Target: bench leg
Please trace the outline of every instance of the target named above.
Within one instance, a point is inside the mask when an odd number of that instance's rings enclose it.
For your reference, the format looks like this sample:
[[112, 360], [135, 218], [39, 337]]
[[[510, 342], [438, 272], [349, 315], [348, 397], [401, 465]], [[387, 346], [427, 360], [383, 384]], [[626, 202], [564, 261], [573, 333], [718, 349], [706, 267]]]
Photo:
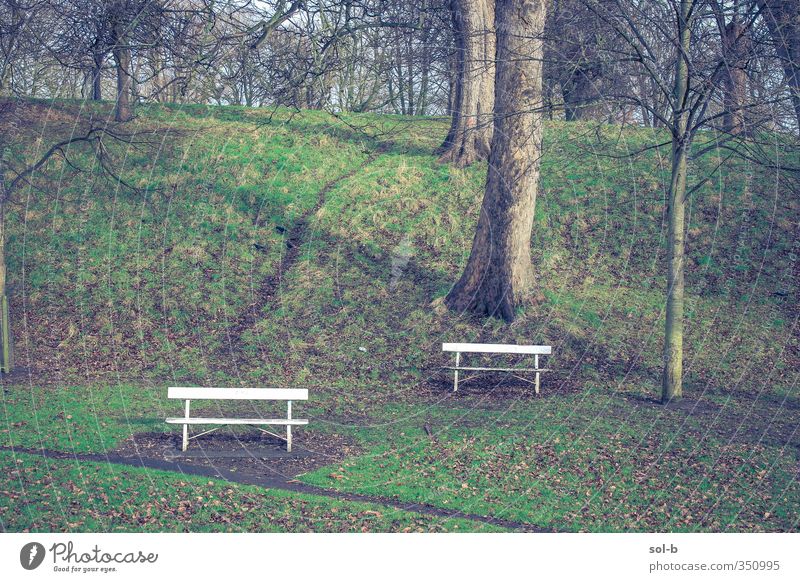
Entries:
[[539, 368], [539, 360], [538, 355], [535, 355], [535, 360], [534, 364], [537, 371], [535, 375], [535, 394], [539, 395], [540, 389], [540, 374], [538, 370]]
[[458, 388], [458, 381], [459, 371], [457, 368], [459, 367], [460, 359], [460, 353], [456, 352], [455, 357], [455, 365], [456, 369], [454, 371], [454, 390], [452, 391], [456, 392]]
[[[286, 437], [287, 445], [287, 452], [291, 452], [292, 443], [291, 426], [292, 425], [288, 424], [286, 429], [287, 433], [287, 439]], [[292, 401], [287, 401], [287, 420], [291, 420], [292, 405]]]
[[[183, 424], [183, 432], [182, 451], [185, 452], [188, 448], [188, 424]], [[190, 415], [190, 400], [186, 400], [185, 405], [185, 418], [188, 419]]]

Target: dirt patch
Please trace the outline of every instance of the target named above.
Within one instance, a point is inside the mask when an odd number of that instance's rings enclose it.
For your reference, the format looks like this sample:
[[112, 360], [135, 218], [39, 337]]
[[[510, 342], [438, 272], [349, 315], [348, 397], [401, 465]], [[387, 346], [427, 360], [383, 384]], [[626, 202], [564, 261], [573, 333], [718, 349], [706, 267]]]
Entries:
[[43, 103], [35, 103], [21, 100], [4, 98], [0, 100], [0, 127], [6, 127], [2, 125], [12, 120], [18, 124], [22, 124], [26, 127], [38, 127], [44, 124], [53, 124], [66, 125], [73, 124], [80, 118], [79, 114], [66, 108], [63, 104], [57, 107]]
[[415, 399], [421, 396], [440, 401], [444, 398], [462, 399], [473, 403], [477, 400], [487, 407], [492, 408], [496, 405], [505, 408], [511, 401], [528, 400], [555, 397], [562, 397], [582, 391], [582, 387], [568, 378], [564, 378], [554, 374], [541, 374], [540, 393], [535, 394], [535, 385], [505, 373], [483, 373], [467, 381], [460, 379], [457, 393], [453, 391], [453, 372], [444, 371], [429, 378], [424, 385], [427, 391], [414, 393]]
[[361, 450], [351, 441], [341, 435], [308, 431], [299, 431], [294, 435], [292, 453], [287, 452], [285, 441], [272, 436], [259, 434], [236, 434], [220, 432], [202, 436], [191, 441], [187, 452], [181, 451], [181, 436], [177, 434], [147, 433], [137, 434], [122, 442], [113, 453], [126, 458], [146, 457], [167, 462], [177, 462], [185, 466], [194, 466], [210, 468], [224, 475], [235, 473], [243, 475], [264, 476], [288, 480], [326, 465], [339, 463], [346, 457], [360, 454]]
[[705, 438], [710, 434], [731, 443], [744, 443], [753, 445], [781, 447], [792, 446], [800, 448], [800, 435], [797, 412], [790, 406], [776, 406], [776, 402], [769, 398], [748, 398], [736, 397], [726, 404], [720, 404], [701, 399], [685, 398], [662, 405], [658, 399], [629, 395], [623, 397], [624, 403], [620, 403], [613, 408], [614, 412], [621, 417], [628, 413], [627, 407], [640, 408], [649, 407], [666, 411], [673, 411], [695, 421], [682, 427], [684, 434], [694, 434], [699, 438]]
[[720, 412], [721, 406], [709, 401], [690, 398], [684, 398], [670, 401], [666, 404], [662, 404], [660, 399], [636, 395], [626, 395], [622, 397], [628, 405], [639, 407], [656, 407], [663, 410], [685, 411], [688, 415], [693, 416], [716, 414]]

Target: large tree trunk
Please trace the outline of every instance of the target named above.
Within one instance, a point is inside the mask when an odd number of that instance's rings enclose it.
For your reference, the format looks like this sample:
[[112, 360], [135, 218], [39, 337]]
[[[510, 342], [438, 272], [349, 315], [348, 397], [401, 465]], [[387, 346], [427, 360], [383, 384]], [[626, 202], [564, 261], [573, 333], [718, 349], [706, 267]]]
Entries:
[[102, 70], [104, 55], [95, 53], [93, 60], [94, 60], [94, 66], [92, 72], [92, 100], [99, 101], [102, 99], [102, 88], [101, 84], [102, 78]]
[[462, 277], [446, 297], [446, 306], [458, 311], [471, 311], [511, 321], [532, 296], [534, 279], [530, 245], [538, 183], [542, 133], [541, 107], [542, 103], [542, 35], [545, 17], [545, 0], [497, 0], [495, 21], [497, 32], [497, 61], [493, 134], [485, 194], [470, 257]]
[[576, 66], [569, 76], [568, 81], [562, 88], [566, 121], [572, 121], [590, 119], [600, 120], [608, 116], [602, 101], [602, 96], [597, 86], [598, 80], [602, 75], [602, 68], [599, 64], [585, 63]]
[[129, 121], [133, 116], [130, 102], [132, 89], [131, 76], [131, 52], [129, 47], [122, 45], [117, 45], [113, 51], [114, 58], [116, 63], [117, 81], [117, 99], [115, 111], [115, 120], [121, 122]]
[[723, 105], [725, 114], [723, 118], [723, 127], [725, 131], [734, 134], [741, 134], [745, 129], [745, 117], [743, 107], [746, 98], [747, 84], [746, 64], [747, 40], [744, 27], [735, 19], [725, 27], [722, 42], [723, 58], [725, 62], [725, 67], [723, 79]]
[[798, 125], [800, 131], [800, 0], [759, 0], [759, 5], [764, 19], [769, 29], [784, 71], [784, 75], [790, 92]]
[[688, 144], [682, 139], [673, 139], [673, 149], [672, 174], [669, 197], [668, 218], [668, 269], [665, 337], [664, 368], [662, 383], [662, 402], [666, 403], [673, 399], [682, 397], [682, 369], [684, 302], [684, 266], [685, 244], [684, 231], [685, 201], [687, 173]]
[[685, 237], [684, 233], [685, 199], [687, 188], [687, 173], [688, 151], [690, 146], [687, 109], [686, 105], [689, 89], [689, 76], [687, 56], [690, 49], [691, 21], [689, 21], [693, 0], [681, 0], [681, 10], [678, 27], [681, 50], [677, 57], [673, 99], [672, 127], [673, 131], [672, 152], [672, 170], [668, 206], [668, 268], [664, 360], [664, 368], [662, 380], [662, 404], [682, 397], [682, 367], [683, 345]]
[[451, 0], [456, 48], [456, 78], [455, 97], [450, 130], [439, 151], [442, 160], [452, 162], [460, 166], [466, 166], [480, 159], [486, 159], [489, 154], [492, 132], [492, 113], [494, 97], [495, 55], [494, 0]]

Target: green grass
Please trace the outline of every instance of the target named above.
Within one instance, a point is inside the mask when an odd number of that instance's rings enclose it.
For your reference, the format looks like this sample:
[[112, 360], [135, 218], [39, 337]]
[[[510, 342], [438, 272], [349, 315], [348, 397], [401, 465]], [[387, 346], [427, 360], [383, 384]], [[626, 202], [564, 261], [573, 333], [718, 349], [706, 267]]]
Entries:
[[[104, 452], [116, 448], [125, 440], [138, 433], [174, 433], [181, 428], [168, 425], [163, 420], [168, 417], [182, 415], [182, 401], [167, 400], [165, 386], [134, 384], [97, 385], [89, 384], [59, 388], [13, 385], [4, 387], [0, 415], [0, 446], [76, 452]], [[236, 402], [227, 403], [196, 401], [192, 403], [192, 411], [201, 414], [230, 414], [238, 407]], [[325, 411], [313, 394], [312, 401], [295, 404], [295, 412], [308, 416], [318, 416]], [[263, 414], [270, 416], [270, 403], [263, 403], [260, 408]], [[279, 410], [271, 413], [286, 414], [282, 405]]]
[[163, 419], [179, 412], [174, 406], [171, 411], [163, 396], [163, 390], [132, 385], [99, 386], [89, 385], [60, 388], [34, 388], [19, 386], [5, 388], [3, 400], [3, 427], [0, 431], [0, 444], [14, 447], [82, 452], [105, 451], [115, 448], [123, 440], [136, 433], [168, 431]]
[[[797, 461], [784, 442], [747, 433], [734, 437], [729, 425], [738, 419], [725, 409], [698, 421], [681, 412], [646, 405], [630, 415], [630, 402], [595, 391], [586, 399], [549, 400], [538, 405], [512, 403], [507, 410], [481, 411], [465, 408], [430, 406], [422, 412], [418, 407], [395, 410], [398, 422], [362, 433], [364, 442], [379, 443], [369, 454], [343, 462], [337, 471], [321, 469], [302, 478], [309, 483], [354, 492], [389, 495], [401, 500], [412, 500], [569, 531], [783, 531], [796, 529], [800, 518], [800, 486], [796, 479]], [[424, 421], [434, 426], [434, 440], [424, 435], [421, 427]], [[677, 426], [681, 426], [680, 434], [669, 434]]]
[[[546, 126], [542, 179], [532, 251], [546, 303], [512, 327], [431, 313], [429, 303], [446, 293], [466, 259], [482, 194], [483, 166], [459, 170], [437, 162], [431, 153], [446, 126], [440, 121], [352, 115], [344, 118], [362, 132], [323, 112], [266, 111], [229, 108], [151, 106], [142, 109], [134, 128], [144, 136], [157, 130], [154, 146], [107, 145], [120, 173], [138, 192], [113, 184], [95, 172], [77, 172], [72, 166], [92, 168], [91, 152], [78, 146], [69, 148], [70, 166], [56, 158], [37, 179], [48, 191], [19, 191], [8, 212], [8, 255], [12, 313], [26, 313], [13, 321], [19, 356], [22, 364], [60, 375], [64, 383], [112, 377], [172, 378], [192, 382], [317, 382], [321, 388], [343, 376], [315, 373], [335, 365], [362, 368], [357, 346], [369, 341], [372, 356], [403, 362], [409, 349], [422, 351], [410, 367], [390, 365], [391, 383], [416, 381], [415, 371], [438, 365], [439, 354], [429, 348], [445, 330], [455, 338], [531, 340], [559, 338], [558, 363], [569, 366], [588, 348], [596, 358], [633, 359], [644, 377], [659, 373], [663, 297], [663, 195], [667, 170], [653, 149], [631, 159], [615, 157], [652, 143], [653, 131], [604, 129], [556, 122]], [[688, 234], [687, 356], [709, 359], [696, 368], [697, 380], [724, 391], [736, 377], [736, 366], [719, 367], [718, 362], [737, 362], [758, 349], [761, 359], [778, 363], [791, 336], [793, 275], [791, 253], [798, 199], [780, 195], [782, 181], [768, 171], [734, 159], [692, 198]], [[259, 305], [259, 285], [278, 268], [284, 241], [276, 227], [287, 228], [318, 203], [323, 186], [358, 167], [381, 142], [386, 152], [331, 190], [311, 222], [310, 236], [275, 305]], [[391, 261], [402, 249], [411, 260], [393, 281]], [[694, 164], [697, 175], [714, 167], [713, 154]], [[61, 126], [52, 124], [43, 129], [57, 136]], [[364, 377], [374, 391], [372, 369]], [[753, 175], [745, 188], [742, 175]]]
[[[348, 435], [368, 451], [363, 455], [303, 476], [303, 481], [326, 488], [425, 503], [567, 531], [783, 531], [796, 529], [800, 516], [800, 485], [796, 480], [797, 459], [791, 446], [792, 427], [798, 426], [797, 412], [787, 408], [780, 419], [770, 418], [775, 408], [770, 402], [718, 401], [712, 410], [699, 416], [687, 415], [685, 410], [664, 409], [628, 394], [607, 395], [599, 386], [582, 393], [536, 400], [509, 397], [500, 409], [490, 395], [468, 397], [464, 404], [384, 404], [366, 427], [327, 424], [324, 416], [305, 430], [331, 430]], [[73, 388], [65, 391], [9, 389], [5, 399], [7, 427], [3, 445], [80, 452], [113, 450], [123, 438], [142, 432], [173, 431], [163, 423], [167, 404], [155, 388], [146, 399], [136, 386], [119, 386], [112, 390]], [[6, 473], [3, 482], [10, 503], [21, 503], [9, 493], [23, 487], [16, 474]], [[69, 465], [80, 471], [86, 464], [29, 458], [36, 467]], [[200, 513], [194, 523], [199, 527], [218, 527]], [[140, 490], [135, 477], [148, 471], [132, 471], [129, 490]], [[433, 440], [422, 430], [423, 423], [433, 427]], [[102, 527], [97, 522], [79, 522], [82, 528]], [[57, 473], [51, 483], [75, 478]], [[159, 484], [171, 478], [159, 473]]]
[[7, 474], [0, 484], [0, 523], [5, 531], [38, 532], [94, 531], [113, 532], [300, 532], [317, 531], [340, 532], [428, 531], [502, 531], [502, 528], [458, 519], [437, 518], [365, 503], [343, 502], [324, 497], [264, 489], [183, 475], [179, 476], [161, 471], [124, 468], [101, 464], [48, 460], [22, 454], [0, 453]]
[[[69, 164], [56, 158], [34, 177], [34, 188], [17, 191], [7, 213], [9, 279], [17, 360], [28, 372], [3, 386], [0, 445], [85, 452], [110, 450], [135, 433], [176, 431], [162, 422], [177, 409], [165, 399], [167, 384], [308, 386], [312, 399], [300, 408], [312, 423], [302, 430], [342, 433], [358, 442], [365, 455], [302, 477], [317, 485], [490, 514], [556, 530], [643, 531], [795, 531], [800, 517], [800, 492], [796, 483], [798, 409], [797, 285], [792, 257], [800, 198], [783, 194], [792, 186], [787, 177], [735, 158], [692, 196], [688, 215], [685, 395], [709, 408], [695, 414], [654, 406], [661, 364], [664, 294], [664, 194], [670, 170], [657, 150], [624, 157], [662, 137], [653, 131], [559, 122], [547, 123], [532, 253], [543, 302], [509, 326], [499, 321], [476, 319], [432, 307], [457, 279], [469, 251], [481, 201], [485, 165], [454, 169], [431, 155], [447, 128], [443, 120], [194, 106], [142, 106], [132, 127], [153, 145], [107, 144], [116, 170], [135, 190], [117, 185], [92, 167], [92, 152], [79, 146], [68, 148]], [[467, 385], [457, 397], [448, 398], [442, 341], [545, 343], [555, 346], [540, 398], [498, 389], [490, 378]], [[276, 272], [286, 248], [279, 227], [289, 229], [304, 215], [309, 222], [305, 243], [271, 303], [260, 300], [260, 285]], [[30, 104], [31, 133], [54, 139], [67, 131], [79, 104], [61, 101], [44, 128], [33, 123], [50, 104]], [[90, 531], [106, 527], [100, 522], [58, 521], [54, 515], [6, 527]], [[304, 505], [286, 529], [327, 529], [323, 508]], [[718, 163], [713, 152], [693, 163], [693, 182]], [[14, 156], [33, 159], [39, 146], [32, 138], [14, 145]], [[57, 470], [50, 485], [77, 479], [63, 461], [48, 462]], [[209, 513], [199, 513], [192, 526], [200, 530], [219, 527]], [[21, 481], [5, 470], [1, 490], [18, 494]], [[10, 497], [2, 514], [21, 515], [22, 497]], [[95, 471], [86, 482], [103, 491], [114, 485]], [[173, 487], [177, 478], [159, 474], [156, 489]], [[376, 528], [403, 529], [406, 525], [384, 521]], [[96, 116], [108, 114], [108, 105], [91, 105]], [[253, 521], [247, 527], [269, 529], [269, 523]], [[426, 423], [434, 428], [434, 441], [421, 428]]]

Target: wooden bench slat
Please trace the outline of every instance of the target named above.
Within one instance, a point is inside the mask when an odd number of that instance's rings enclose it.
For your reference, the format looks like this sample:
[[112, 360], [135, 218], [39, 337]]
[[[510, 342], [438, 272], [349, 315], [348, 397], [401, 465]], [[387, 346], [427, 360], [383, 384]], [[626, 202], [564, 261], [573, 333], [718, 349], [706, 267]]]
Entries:
[[253, 425], [259, 424], [274, 425], [308, 425], [308, 419], [249, 419], [221, 418], [179, 417], [177, 418], [167, 418], [165, 422], [175, 424], [230, 424]]
[[204, 399], [227, 400], [279, 400], [283, 401], [294, 400], [308, 400], [308, 389], [255, 388], [180, 387], [179, 387], [168, 387], [168, 398], [177, 399], [200, 400]]
[[453, 343], [442, 343], [442, 350], [446, 352], [475, 353], [495, 353], [518, 354], [544, 355], [548, 355], [552, 353], [552, 346], [536, 345], [495, 344]]

